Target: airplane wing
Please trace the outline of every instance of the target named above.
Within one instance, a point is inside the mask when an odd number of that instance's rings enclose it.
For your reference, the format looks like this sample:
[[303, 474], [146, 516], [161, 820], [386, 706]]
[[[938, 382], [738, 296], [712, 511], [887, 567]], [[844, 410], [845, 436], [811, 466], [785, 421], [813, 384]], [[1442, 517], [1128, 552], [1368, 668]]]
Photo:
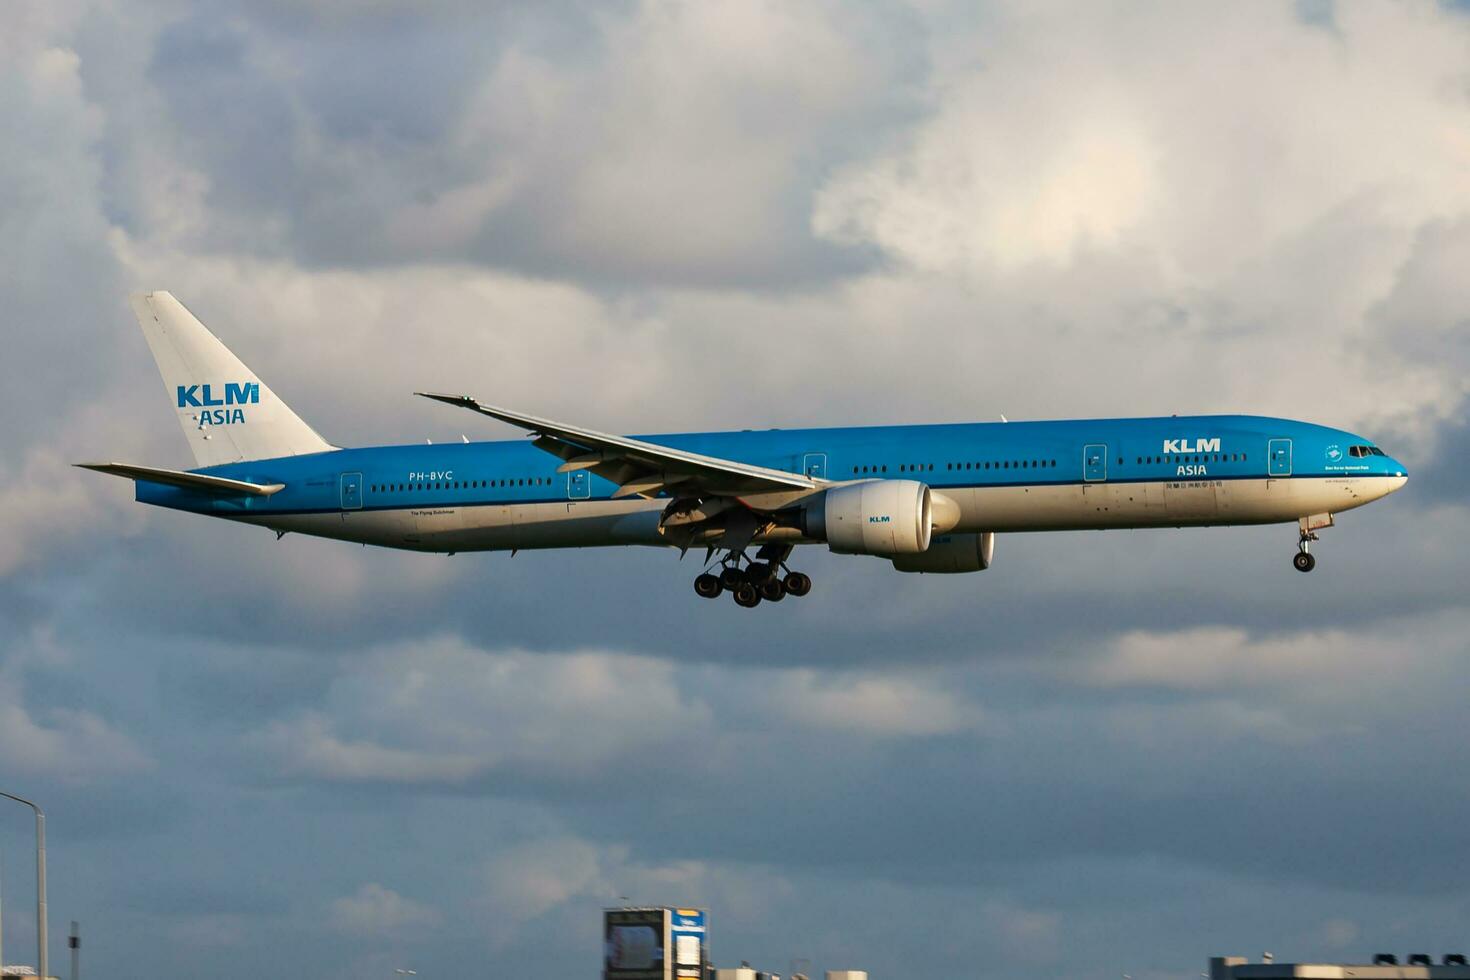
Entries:
[[285, 488], [285, 484], [260, 484], [226, 478], [173, 470], [110, 462], [106, 463], [84, 463], [74, 464], [78, 467], [131, 479], [221, 495], [233, 495], [244, 494], [262, 496], [269, 496]]
[[468, 396], [415, 392], [422, 397], [465, 408], [527, 430], [535, 435], [534, 445], [564, 460], [557, 472], [586, 469], [619, 485], [614, 497], [638, 495], [651, 498], [666, 490], [691, 496], [729, 496], [759, 492], [811, 490], [825, 483], [804, 475], [689, 452], [638, 440], [568, 425], [483, 404]]

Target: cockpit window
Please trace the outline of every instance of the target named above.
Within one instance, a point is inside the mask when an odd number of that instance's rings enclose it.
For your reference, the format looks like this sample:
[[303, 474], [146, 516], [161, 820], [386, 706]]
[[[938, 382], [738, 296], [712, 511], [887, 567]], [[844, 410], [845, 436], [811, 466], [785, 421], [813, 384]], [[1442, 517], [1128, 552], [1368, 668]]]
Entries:
[[1387, 455], [1382, 450], [1375, 446], [1365, 445], [1357, 445], [1349, 447], [1349, 455], [1353, 457], [1383, 456]]

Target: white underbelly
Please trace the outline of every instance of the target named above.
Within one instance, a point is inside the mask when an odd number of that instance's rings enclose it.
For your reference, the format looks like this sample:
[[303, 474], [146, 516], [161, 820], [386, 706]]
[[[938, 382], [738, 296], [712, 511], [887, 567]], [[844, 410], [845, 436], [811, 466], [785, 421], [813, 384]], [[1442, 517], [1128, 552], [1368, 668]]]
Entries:
[[1380, 495], [1367, 479], [1347, 477], [1322, 478], [1206, 480], [1100, 483], [1029, 487], [945, 488], [941, 491], [961, 506], [961, 531], [1030, 531], [1290, 522], [1311, 514], [1340, 512], [1367, 503]]
[[[1387, 492], [1367, 477], [1131, 482], [937, 489], [960, 506], [959, 531], [1036, 531], [1289, 522], [1308, 515], [1341, 512], [1368, 502]], [[360, 510], [296, 515], [243, 514], [235, 519], [276, 529], [389, 547], [434, 552], [674, 544], [659, 531], [658, 519], [667, 501], [634, 498], [623, 500], [576, 500], [517, 505], [504, 504]], [[799, 544], [795, 531], [781, 537]]]

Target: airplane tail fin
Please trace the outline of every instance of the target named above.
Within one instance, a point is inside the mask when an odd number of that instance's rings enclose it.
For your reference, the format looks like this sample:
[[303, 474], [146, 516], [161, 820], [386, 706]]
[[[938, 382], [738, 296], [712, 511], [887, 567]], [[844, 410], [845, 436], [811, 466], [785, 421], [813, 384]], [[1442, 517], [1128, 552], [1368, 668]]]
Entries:
[[161, 373], [168, 394], [199, 467], [235, 462], [329, 451], [334, 448], [299, 417], [169, 292], [156, 291], [130, 296], [133, 309]]

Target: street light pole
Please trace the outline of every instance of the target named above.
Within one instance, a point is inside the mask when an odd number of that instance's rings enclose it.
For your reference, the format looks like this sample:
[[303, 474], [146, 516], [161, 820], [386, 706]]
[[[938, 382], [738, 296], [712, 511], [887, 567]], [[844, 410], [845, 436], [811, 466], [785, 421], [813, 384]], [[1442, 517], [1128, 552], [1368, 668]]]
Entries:
[[34, 811], [36, 824], [37, 850], [37, 967], [41, 980], [46, 980], [50, 977], [47, 950], [47, 911], [46, 888], [45, 843], [45, 818], [43, 810], [35, 802], [1, 791], [0, 796], [30, 807]]

